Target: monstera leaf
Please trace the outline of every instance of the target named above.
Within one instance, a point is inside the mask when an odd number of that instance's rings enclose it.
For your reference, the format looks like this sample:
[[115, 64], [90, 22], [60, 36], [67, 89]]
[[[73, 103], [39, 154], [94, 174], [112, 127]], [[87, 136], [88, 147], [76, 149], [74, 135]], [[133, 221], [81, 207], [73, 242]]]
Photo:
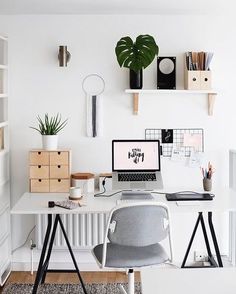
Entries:
[[137, 72], [151, 64], [153, 60], [158, 53], [159, 49], [153, 37], [147, 34], [145, 35], [140, 35], [136, 38], [136, 42], [134, 43], [131, 38], [127, 36], [120, 39], [117, 44], [115, 50], [118, 62], [121, 67], [125, 67], [133, 70]]

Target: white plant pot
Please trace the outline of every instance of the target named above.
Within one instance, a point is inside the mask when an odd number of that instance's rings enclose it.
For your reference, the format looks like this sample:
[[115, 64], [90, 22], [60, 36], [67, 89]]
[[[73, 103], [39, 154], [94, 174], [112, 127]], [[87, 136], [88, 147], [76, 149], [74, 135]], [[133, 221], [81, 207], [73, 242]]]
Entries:
[[58, 135], [42, 135], [42, 145], [44, 150], [57, 150], [58, 146]]

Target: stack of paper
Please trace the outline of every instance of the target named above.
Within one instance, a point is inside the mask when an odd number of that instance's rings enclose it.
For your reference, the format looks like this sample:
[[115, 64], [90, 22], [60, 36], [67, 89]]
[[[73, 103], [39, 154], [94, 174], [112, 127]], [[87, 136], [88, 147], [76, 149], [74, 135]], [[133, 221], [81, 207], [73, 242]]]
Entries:
[[200, 71], [210, 70], [210, 64], [213, 57], [213, 53], [211, 52], [206, 52], [200, 51], [202, 52], [186, 52], [186, 61], [187, 69], [191, 71], [192, 70], [202, 70]]

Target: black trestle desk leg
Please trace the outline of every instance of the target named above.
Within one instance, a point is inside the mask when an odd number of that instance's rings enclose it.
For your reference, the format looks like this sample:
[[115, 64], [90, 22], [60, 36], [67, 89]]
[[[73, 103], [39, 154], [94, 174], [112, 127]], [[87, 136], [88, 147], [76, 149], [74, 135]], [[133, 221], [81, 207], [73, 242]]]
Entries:
[[49, 263], [49, 262], [51, 255], [52, 250], [55, 237], [56, 231], [58, 224], [58, 216], [57, 214], [54, 221], [53, 230], [52, 228], [52, 233], [51, 235], [49, 244], [47, 254], [45, 261], [43, 265], [43, 274], [41, 282], [42, 285], [45, 281], [46, 276]]
[[212, 212], [208, 212], [208, 222], [212, 238], [216, 254], [217, 258], [218, 264], [219, 267], [223, 267], [223, 265], [221, 257], [219, 248], [215, 232], [214, 227], [212, 220]]
[[50, 213], [48, 216], [48, 221], [47, 228], [43, 244], [43, 246], [41, 254], [40, 259], [36, 276], [32, 292], [32, 294], [37, 294], [37, 290], [40, 282], [42, 278], [43, 272], [43, 265], [47, 248], [47, 247], [49, 240], [50, 235], [52, 226], [52, 216]]
[[204, 238], [206, 247], [207, 248], [207, 252], [209, 257], [212, 257], [212, 255], [210, 247], [208, 238], [205, 225], [203, 217], [203, 216], [202, 214], [200, 218], [203, 234]]
[[195, 236], [199, 223], [202, 217], [202, 212], [199, 212], [199, 215], [196, 222], [193, 232], [191, 236], [190, 241], [188, 245], [187, 250], [184, 257], [181, 267], [182, 268], [186, 267], [185, 266], [185, 262], [186, 263], [189, 253], [190, 250]]
[[81, 285], [83, 289], [83, 292], [86, 294], [88, 294], [85, 287], [84, 283], [80, 274], [80, 272], [75, 258], [69, 241], [63, 224], [59, 215], [58, 216], [58, 220], [60, 225], [68, 248], [72, 259], [78, 275]]

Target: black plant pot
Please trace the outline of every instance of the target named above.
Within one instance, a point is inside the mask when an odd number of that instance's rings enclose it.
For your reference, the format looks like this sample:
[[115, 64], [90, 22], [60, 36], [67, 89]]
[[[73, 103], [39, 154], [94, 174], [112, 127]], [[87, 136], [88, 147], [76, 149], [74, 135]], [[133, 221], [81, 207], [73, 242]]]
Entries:
[[142, 89], [143, 85], [143, 73], [142, 69], [137, 72], [134, 71], [130, 69], [130, 89]]

